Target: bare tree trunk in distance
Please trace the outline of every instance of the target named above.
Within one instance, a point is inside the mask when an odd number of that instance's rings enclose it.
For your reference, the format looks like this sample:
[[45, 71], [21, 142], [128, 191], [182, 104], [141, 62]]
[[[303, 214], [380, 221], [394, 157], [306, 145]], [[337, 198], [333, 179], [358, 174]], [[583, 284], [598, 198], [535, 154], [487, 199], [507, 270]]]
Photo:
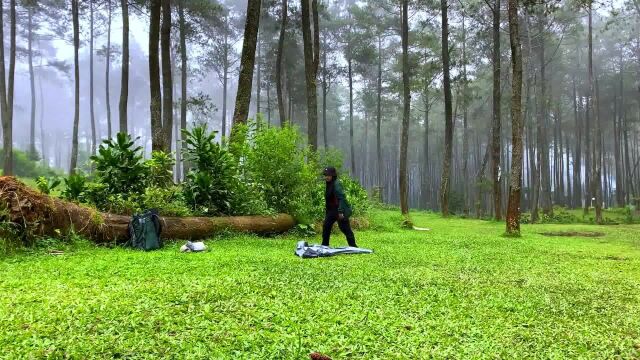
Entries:
[[108, 14], [107, 25], [107, 41], [106, 50], [105, 83], [105, 97], [106, 101], [107, 121], [107, 130], [108, 138], [112, 137], [111, 107], [110, 102], [110, 71], [111, 49], [111, 36], [112, 14], [112, 5], [111, 0], [107, 0], [107, 10]]
[[4, 156], [3, 165], [3, 175], [14, 175], [13, 160], [13, 133], [12, 129], [13, 123], [13, 102], [15, 69], [16, 47], [16, 0], [10, 0], [10, 44], [9, 67], [8, 82], [6, 79], [5, 69], [4, 44], [4, 32], [3, 27], [4, 23], [3, 12], [0, 8], [0, 76], [1, 80], [0, 91], [0, 102], [2, 109], [3, 145]]
[[71, 0], [72, 4], [73, 37], [74, 51], [74, 68], [75, 90], [75, 102], [74, 117], [72, 141], [72, 149], [69, 173], [71, 174], [75, 174], [78, 158], [78, 141], [79, 119], [80, 95], [79, 70], [79, 8], [79, 0]]
[[128, 101], [129, 66], [129, 23], [128, 4], [128, 0], [121, 0], [123, 31], [122, 60], [121, 86], [121, 90], [119, 102], [119, 131], [126, 133], [128, 132], [128, 121], [127, 117]]
[[512, 129], [512, 164], [510, 178], [509, 195], [506, 220], [506, 234], [520, 236], [520, 209], [522, 178], [523, 158], [523, 138], [524, 124], [522, 120], [522, 112], [521, 108], [522, 98], [521, 94], [522, 90], [522, 58], [518, 24], [518, 0], [508, 0], [508, 13], [510, 36], [511, 57], [512, 69], [512, 92], [511, 107]]
[[159, 48], [161, 10], [162, 0], [151, 0], [150, 7], [149, 54], [149, 67], [150, 105], [152, 148], [153, 151], [164, 150], [164, 145], [165, 137], [163, 136], [162, 119], [162, 99], [160, 79]]
[[[317, 135], [318, 122], [317, 109], [317, 88], [316, 84], [319, 59], [319, 37], [317, 0], [312, 0], [311, 9], [309, 9], [309, 0], [302, 0], [302, 27], [303, 37], [304, 57], [307, 103], [308, 129], [308, 143], [312, 150], [317, 149], [318, 142]], [[311, 21], [310, 16], [313, 16], [313, 41], [312, 36]]]
[[[400, 195], [401, 211], [403, 215], [408, 216], [409, 211], [408, 198], [407, 164], [408, 148], [408, 136], [410, 120], [410, 85], [408, 51], [408, 0], [402, 0], [402, 47], [403, 51], [402, 60], [403, 92], [403, 97], [404, 105], [403, 110], [402, 129], [400, 153], [400, 162], [399, 177]], [[444, 0], [446, 5], [446, 0]]]
[[[280, 120], [280, 125], [282, 126], [286, 123], [286, 118], [283, 94], [282, 71], [282, 65], [284, 47], [284, 43], [286, 31], [288, 10], [287, 5], [288, 0], [282, 0], [281, 17], [280, 31], [278, 43], [276, 63], [276, 87], [277, 93], [278, 109]], [[326, 66], [326, 60], [325, 62], [325, 68]]]
[[589, 46], [588, 70], [589, 90], [591, 94], [592, 102], [592, 112], [594, 116], [595, 132], [594, 137], [592, 174], [591, 178], [592, 184], [592, 196], [595, 197], [595, 222], [601, 225], [603, 221], [602, 212], [602, 195], [601, 178], [600, 155], [602, 148], [601, 129], [599, 115], [598, 95], [596, 90], [597, 80], [594, 86], [593, 63], [593, 52], [592, 29], [592, 1], [588, 2], [588, 48]]
[[450, 79], [449, 49], [448, 38], [449, 34], [448, 25], [448, 9], [447, 0], [441, 0], [442, 32], [442, 51], [443, 73], [443, 79], [445, 103], [445, 144], [443, 160], [443, 164], [440, 194], [441, 208], [443, 217], [449, 216], [449, 202], [450, 180], [452, 153], [453, 131], [452, 106], [452, 99]]
[[171, 153], [173, 118], [173, 94], [171, 56], [171, 0], [162, 0], [162, 14], [161, 37], [162, 81], [163, 92], [162, 101], [162, 125], [165, 138], [163, 142], [163, 151], [166, 153]]
[[34, 11], [33, 6], [28, 6], [27, 12], [28, 18], [28, 30], [27, 40], [28, 62], [30, 85], [30, 96], [31, 100], [30, 111], [30, 133], [29, 156], [32, 160], [37, 160], [37, 151], [35, 141], [36, 113], [35, 75], [33, 65], [33, 51], [32, 47], [33, 39], [33, 13]]
[[[180, 39], [181, 74], [181, 88], [180, 111], [180, 130], [187, 130], [187, 95], [188, 97], [187, 88], [187, 59], [186, 36], [186, 29], [184, 11], [184, 0], [178, 0], [179, 23]], [[182, 175], [185, 176], [188, 169], [188, 164], [183, 160], [183, 168]], [[225, 121], [226, 101], [226, 97], [223, 101], [225, 106], [223, 106], [223, 121]], [[187, 146], [186, 142], [182, 142], [182, 152], [186, 151]], [[176, 152], [179, 152], [177, 145], [176, 147]], [[179, 136], [177, 132], [175, 136]]]
[[381, 37], [382, 36], [378, 35], [378, 55], [377, 98], [377, 108], [376, 135], [377, 171], [377, 184], [380, 189], [380, 194], [382, 194], [382, 189], [384, 188], [382, 170], [383, 158], [382, 160], [381, 119], [381, 106], [382, 84], [382, 60]]
[[[322, 70], [322, 94], [323, 98], [322, 108], [323, 120], [322, 118], [323, 126], [323, 138], [324, 148], [326, 149], [330, 146], [328, 145], [327, 122], [326, 116], [327, 102], [328, 86], [327, 81], [327, 51], [325, 50], [322, 54], [322, 63], [323, 61]], [[326, 34], [323, 38], [323, 46], [326, 50]]]
[[89, 73], [90, 91], [90, 106], [91, 128], [92, 135], [91, 142], [91, 155], [96, 154], [97, 141], [96, 126], [95, 112], [94, 89], [94, 7], [94, 0], [89, 0], [90, 14], [90, 39], [89, 44], [90, 50], [89, 59], [90, 75]]
[[466, 44], [465, 11], [463, 8], [462, 13], [462, 47], [463, 85], [462, 101], [463, 107], [463, 148], [462, 152], [463, 160], [463, 167], [462, 171], [463, 175], [463, 213], [468, 217], [470, 210], [470, 203], [469, 186], [467, 182], [468, 176], [469, 141], [468, 126], [468, 90]]
[[[348, 73], [349, 95], [349, 119], [350, 149], [351, 171], [351, 175], [355, 177], [356, 169], [355, 155], [354, 142], [354, 135], [353, 112], [353, 79], [352, 64], [353, 60], [351, 56], [350, 49], [348, 51], [349, 53], [347, 61], [348, 63]], [[351, 47], [350, 43], [348, 46]]]
[[578, 111], [576, 86], [575, 77], [575, 73], [574, 73], [572, 82], [574, 114], [576, 132], [575, 133], [575, 138], [576, 144], [573, 162], [573, 207], [581, 208], [582, 190], [581, 177], [582, 139], [582, 128]]
[[240, 70], [233, 120], [233, 125], [238, 124], [243, 124], [247, 121], [251, 97], [252, 84], [255, 61], [255, 56], [260, 16], [261, 4], [261, 0], [248, 0], [246, 20], [244, 34], [244, 38], [241, 57]]
[[545, 35], [546, 17], [544, 14], [544, 5], [542, 7], [538, 16], [538, 27], [540, 46], [539, 45], [540, 74], [540, 87], [541, 85], [538, 124], [538, 148], [540, 161], [538, 165], [541, 182], [540, 193], [540, 202], [544, 215], [553, 215], [553, 203], [551, 197], [550, 170], [549, 161], [549, 142], [547, 133], [548, 121], [548, 102], [546, 90], [546, 78]]
[[493, 51], [492, 55], [493, 73], [493, 107], [492, 130], [492, 149], [491, 164], [493, 187], [494, 216], [497, 221], [502, 220], [502, 199], [500, 187], [500, 175], [501, 131], [501, 80], [500, 76], [501, 72], [500, 45], [500, 0], [495, 0], [492, 10], [493, 16]]

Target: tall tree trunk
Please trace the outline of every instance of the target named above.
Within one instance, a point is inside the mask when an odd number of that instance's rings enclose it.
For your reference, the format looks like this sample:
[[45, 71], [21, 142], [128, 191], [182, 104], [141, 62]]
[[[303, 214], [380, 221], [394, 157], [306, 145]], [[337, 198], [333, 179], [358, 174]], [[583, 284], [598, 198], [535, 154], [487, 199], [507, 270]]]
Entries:
[[[280, 33], [278, 43], [276, 63], [276, 82], [279, 117], [280, 117], [280, 125], [283, 126], [286, 121], [285, 106], [284, 104], [282, 75], [284, 43], [286, 31], [288, 10], [287, 5], [288, 0], [282, 0]], [[326, 55], [323, 55], [324, 59], [324, 67], [326, 70]], [[323, 92], [326, 85], [326, 78], [323, 82]], [[326, 140], [325, 145], [326, 147]]]
[[[404, 105], [403, 109], [402, 130], [400, 152], [400, 162], [399, 177], [400, 195], [401, 211], [403, 215], [407, 216], [409, 212], [408, 195], [407, 164], [410, 115], [410, 85], [408, 51], [408, 0], [402, 0], [402, 29], [401, 33], [402, 39], [402, 66], [403, 88], [403, 97]], [[446, 0], [441, 0], [445, 2], [443, 6], [446, 12], [446, 4]]]
[[530, 56], [526, 56], [527, 62], [527, 72], [526, 103], [526, 111], [524, 120], [526, 128], [528, 158], [529, 192], [529, 208], [531, 212], [531, 220], [535, 222], [538, 218], [539, 175], [536, 166], [536, 159], [537, 155], [533, 127], [533, 117], [534, 103], [532, 99], [532, 93], [531, 89], [533, 88], [533, 93], [537, 94], [537, 78], [534, 71], [532, 55], [533, 51], [532, 39], [530, 27], [530, 13], [525, 8], [525, 17], [524, 26], [527, 38], [527, 51]]
[[576, 146], [573, 161], [573, 193], [574, 197], [573, 204], [574, 207], [581, 207], [582, 192], [581, 175], [581, 170], [582, 166], [581, 162], [582, 154], [582, 126], [579, 115], [577, 101], [577, 94], [576, 90], [575, 73], [573, 74], [573, 102], [574, 106], [575, 128], [576, 128], [575, 133]]
[[566, 200], [567, 206], [571, 207], [573, 196], [573, 192], [571, 180], [570, 165], [570, 158], [571, 150], [570, 146], [569, 137], [565, 131], [565, 167], [567, 195]]
[[326, 39], [326, 34], [323, 38], [323, 46], [325, 49], [322, 54], [322, 63], [323, 61], [322, 70], [322, 112], [323, 120], [322, 118], [323, 126], [323, 136], [324, 148], [327, 149], [328, 147], [327, 118], [326, 114], [327, 108], [327, 96], [328, 92], [327, 75], [327, 62]]
[[[48, 155], [45, 139], [46, 139], [44, 128], [44, 97], [42, 85], [42, 76], [40, 75], [38, 83], [39, 89], [40, 111], [39, 117], [40, 129], [41, 151], [42, 162], [44, 166], [49, 167], [49, 163], [47, 155]], [[42, 58], [40, 58], [40, 65], [42, 65]]]
[[[4, 6], [0, 6], [0, 78], [0, 105], [1, 109], [0, 112], [2, 125], [3, 149], [3, 169], [4, 175], [12, 175], [12, 173], [8, 174], [7, 171], [12, 172], [12, 168], [11, 164], [12, 160], [11, 137], [6, 137], [11, 134], [11, 123], [8, 116], [7, 92], [5, 60], [4, 23]], [[10, 131], [7, 133], [7, 128]]]
[[256, 53], [256, 64], [255, 64], [257, 72], [256, 77], [256, 121], [257, 119], [257, 114], [262, 113], [261, 108], [261, 91], [262, 87], [261, 70], [261, 50], [260, 33], [259, 29], [258, 34]]
[[[229, 27], [228, 16], [226, 13], [224, 17], [225, 25], [224, 41], [223, 58], [223, 99], [222, 120], [222, 136], [227, 136], [227, 119], [226, 121], [227, 111], [228, 78], [229, 70], [229, 46], [228, 39]], [[185, 110], [186, 108], [186, 102], [185, 104]], [[185, 122], [186, 125], [186, 119]]]
[[[187, 59], [186, 36], [186, 25], [184, 13], [184, 0], [178, 0], [178, 7], [179, 17], [180, 47], [181, 69], [180, 123], [180, 130], [187, 130], [187, 100], [188, 96], [187, 89]], [[223, 127], [226, 122], [226, 72], [225, 74], [225, 84], [223, 102]], [[187, 173], [189, 166], [183, 159], [183, 172], [182, 170], [183, 177]], [[187, 146], [186, 142], [181, 142], [182, 146], [182, 153], [186, 152]], [[225, 55], [227, 49], [225, 45]], [[226, 29], [225, 31], [225, 40], [226, 38]], [[179, 136], [177, 132], [175, 136]], [[222, 135], [225, 135], [224, 130]], [[180, 136], [182, 140], [181, 131]], [[176, 146], [176, 151], [178, 151]]]
[[[623, 180], [621, 163], [620, 158], [620, 133], [619, 129], [620, 127], [620, 123], [619, 119], [621, 119], [618, 113], [620, 112], [618, 105], [618, 98], [617, 94], [614, 94], [614, 103], [613, 126], [614, 154], [615, 169], [616, 195], [616, 206], [620, 207], [624, 207], [624, 201]], [[622, 82], [622, 58], [621, 63], [620, 79]]]
[[165, 139], [163, 134], [162, 119], [162, 99], [160, 79], [159, 48], [161, 10], [162, 0], [151, 0], [150, 9], [149, 51], [149, 70], [150, 92], [150, 103], [152, 151], [160, 151], [165, 149], [164, 143]]
[[483, 215], [482, 206], [483, 208], [483, 198], [486, 196], [482, 190], [482, 184], [485, 180], [485, 176], [486, 168], [490, 158], [491, 152], [491, 141], [492, 137], [490, 133], [489, 136], [483, 159], [480, 165], [480, 168], [476, 176], [476, 182], [478, 190], [478, 198], [476, 202], [476, 217], [480, 219]]
[[429, 189], [430, 181], [430, 175], [429, 168], [430, 164], [429, 157], [429, 112], [430, 108], [429, 101], [429, 84], [425, 78], [424, 97], [424, 131], [423, 154], [423, 159], [422, 188], [422, 204], [425, 209], [429, 209], [429, 197], [430, 193]]
[[561, 205], [564, 205], [564, 197], [563, 164], [563, 149], [561, 128], [562, 118], [562, 110], [560, 104], [560, 99], [556, 103], [554, 135], [554, 162], [555, 186], [554, 185], [555, 202]]
[[511, 86], [511, 146], [513, 150], [512, 159], [511, 174], [509, 178], [509, 201], [507, 206], [506, 233], [512, 235], [520, 235], [520, 193], [522, 186], [523, 147], [522, 144], [522, 137], [524, 129], [524, 125], [522, 121], [522, 51], [520, 45], [520, 38], [518, 26], [518, 0], [508, 0], [509, 28], [509, 36], [511, 47], [511, 68], [513, 75]]
[[171, 153], [173, 121], [173, 85], [171, 59], [171, 0], [162, 0], [162, 16], [161, 39], [162, 76], [163, 89], [162, 102], [162, 125], [165, 138], [163, 144], [163, 150], [167, 153]]
[[[174, 135], [173, 144], [175, 151], [174, 178], [174, 182], [180, 183], [182, 179], [182, 167], [181, 144], [181, 133], [180, 129], [181, 125], [180, 116], [179, 112], [181, 107], [180, 104], [174, 104], [173, 109], [173, 133]], [[172, 63], [172, 79], [182, 78], [178, 74], [178, 66], [179, 62], [174, 60]], [[173, 99], [176, 99], [180, 98], [178, 90], [178, 81], [174, 81], [172, 88]], [[177, 50], [172, 49], [172, 55], [173, 59], [176, 59], [178, 55], [175, 51], [181, 52], [180, 42]], [[177, 0], [178, 10], [179, 14], [182, 0]]]
[[599, 115], [599, 109], [597, 89], [597, 77], [594, 85], [593, 64], [592, 23], [592, 4], [589, 0], [588, 17], [588, 44], [589, 48], [588, 71], [589, 89], [592, 100], [592, 110], [595, 126], [593, 151], [593, 160], [591, 182], [592, 180], [591, 191], [592, 195], [595, 199], [595, 211], [596, 209], [595, 221], [599, 224], [603, 222], [602, 213], [602, 192], [601, 183], [600, 154], [602, 146], [601, 133]]
[[546, 91], [546, 74], [545, 69], [546, 67], [544, 26], [546, 26], [546, 16], [543, 14], [545, 9], [542, 9], [538, 16], [539, 46], [540, 76], [540, 94], [538, 124], [538, 133], [539, 171], [541, 181], [540, 192], [540, 203], [544, 214], [549, 215], [553, 214], [553, 204], [551, 198], [550, 169], [549, 162], [549, 143], [547, 134], [548, 120], [548, 101]]
[[14, 86], [15, 68], [16, 46], [16, 0], [10, 0], [10, 42], [9, 69], [8, 80], [5, 86], [6, 76], [5, 72], [4, 41], [4, 32], [3, 28], [4, 24], [2, 8], [0, 11], [0, 73], [1, 83], [0, 87], [1, 107], [3, 131], [3, 150], [4, 154], [3, 171], [4, 175], [14, 175], [13, 160], [13, 134], [12, 130], [13, 120], [13, 108]]
[[80, 95], [79, 60], [79, 0], [71, 0], [72, 6], [73, 33], [74, 57], [74, 70], [75, 92], [75, 103], [72, 142], [72, 150], [69, 174], [75, 174], [78, 158], [78, 142], [79, 120]]
[[[317, 109], [317, 88], [316, 84], [319, 59], [319, 44], [318, 11], [317, 0], [311, 0], [311, 9], [309, 9], [309, 0], [302, 0], [302, 22], [305, 72], [307, 103], [308, 129], [308, 142], [311, 148], [315, 150], [318, 144], [317, 133], [318, 124]], [[313, 41], [312, 38], [312, 28], [310, 16], [313, 16]]]
[[[450, 69], [448, 37], [449, 37], [448, 21], [448, 17], [447, 13], [448, 9], [447, 0], [441, 0], [442, 32], [442, 51], [443, 73], [443, 79], [445, 104], [445, 135], [444, 139], [445, 143], [444, 150], [442, 175], [441, 182], [440, 197], [442, 213], [445, 217], [449, 215], [449, 202], [450, 180], [452, 153], [453, 131], [452, 106], [452, 99], [450, 79]], [[494, 146], [494, 155], [496, 150]]]
[[33, 16], [34, 10], [33, 6], [28, 6], [27, 12], [28, 18], [28, 25], [27, 29], [28, 33], [27, 39], [28, 45], [28, 62], [30, 85], [31, 104], [30, 113], [30, 136], [29, 157], [33, 160], [37, 160], [37, 151], [35, 141], [36, 113], [35, 75], [33, 65], [33, 51], [32, 47], [33, 39]]
[[377, 98], [377, 107], [376, 114], [377, 112], [376, 131], [376, 143], [377, 165], [377, 185], [380, 189], [380, 194], [382, 193], [381, 190], [384, 186], [383, 181], [382, 170], [382, 166], [383, 162], [382, 157], [381, 118], [382, 118], [381, 111], [382, 82], [382, 55], [381, 42], [382, 42], [380, 34], [378, 34], [378, 55]]
[[634, 186], [632, 171], [631, 162], [631, 154], [629, 144], [629, 127], [628, 120], [625, 114], [623, 114], [623, 139], [624, 143], [625, 163], [626, 174], [625, 172], [627, 187], [628, 187], [627, 196], [626, 202], [629, 203], [636, 194]]
[[89, 69], [90, 67], [89, 75], [90, 107], [91, 129], [91, 155], [96, 154], [97, 141], [96, 126], [95, 112], [94, 89], [94, 20], [94, 0], [89, 0], [90, 22], [89, 61]]
[[261, 0], [248, 0], [246, 20], [244, 34], [244, 38], [241, 57], [240, 70], [233, 120], [233, 124], [243, 124], [247, 121], [251, 97], [252, 84], [254, 67], [257, 38], [260, 16], [261, 4]]
[[128, 133], [128, 118], [127, 118], [128, 102], [129, 66], [129, 23], [128, 4], [128, 0], [121, 0], [123, 31], [122, 57], [121, 90], [119, 102], [119, 132]]
[[591, 168], [592, 162], [591, 156], [592, 152], [591, 143], [591, 127], [590, 110], [591, 102], [588, 96], [585, 96], [584, 103], [585, 101], [584, 110], [584, 119], [585, 127], [584, 131], [585, 137], [584, 151], [585, 157], [584, 168], [585, 166], [584, 179], [585, 177], [584, 186], [584, 214], [588, 214], [592, 202], [591, 193]]
[[462, 169], [463, 204], [463, 213], [467, 216], [469, 215], [470, 207], [470, 203], [469, 186], [467, 181], [469, 174], [468, 168], [469, 150], [468, 117], [468, 90], [467, 67], [466, 42], [465, 13], [463, 8], [462, 13], [462, 46], [463, 86], [462, 100], [463, 110], [463, 147], [462, 151], [463, 163]]
[[[349, 123], [350, 131], [349, 129], [350, 141], [350, 150], [351, 170], [351, 174], [355, 177], [356, 168], [354, 144], [354, 135], [353, 112], [353, 84], [352, 63], [353, 61], [350, 52], [347, 60], [348, 64], [349, 102]], [[349, 52], [352, 50], [348, 50]]]
[[493, 73], [493, 110], [492, 133], [492, 163], [493, 200], [495, 220], [502, 220], [502, 207], [500, 170], [501, 134], [501, 75], [500, 42], [500, 0], [495, 0], [492, 10], [493, 14], [493, 51], [492, 55]]
[[522, 119], [521, 101], [522, 81], [522, 59], [518, 25], [518, 0], [508, 0], [508, 13], [510, 37], [512, 72], [512, 92], [511, 107], [512, 129], [512, 164], [510, 176], [509, 195], [506, 220], [506, 233], [512, 235], [520, 235], [520, 209], [522, 178], [523, 156], [523, 135], [524, 125]]
[[271, 96], [270, 94], [271, 84], [268, 80], [267, 83], [266, 87], [267, 99], [267, 123], [270, 127], [272, 125], [271, 118]]
[[112, 13], [112, 5], [111, 0], [108, 0], [107, 3], [107, 38], [106, 53], [105, 80], [105, 97], [106, 101], [107, 121], [107, 129], [108, 137], [110, 138], [113, 136], [112, 131], [111, 113], [110, 96], [110, 71], [111, 49], [111, 35]]

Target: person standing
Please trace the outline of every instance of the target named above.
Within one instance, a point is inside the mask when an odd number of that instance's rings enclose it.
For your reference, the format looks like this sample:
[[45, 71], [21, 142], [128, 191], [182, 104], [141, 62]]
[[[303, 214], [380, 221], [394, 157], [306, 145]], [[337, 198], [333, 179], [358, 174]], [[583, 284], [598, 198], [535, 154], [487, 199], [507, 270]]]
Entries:
[[352, 213], [351, 207], [346, 198], [341, 184], [338, 179], [337, 170], [333, 167], [326, 167], [323, 172], [326, 181], [325, 200], [326, 215], [323, 226], [322, 243], [323, 246], [329, 246], [331, 231], [334, 223], [337, 221], [340, 229], [346, 237], [349, 246], [353, 247], [357, 247], [354, 234], [351, 228], [349, 220]]

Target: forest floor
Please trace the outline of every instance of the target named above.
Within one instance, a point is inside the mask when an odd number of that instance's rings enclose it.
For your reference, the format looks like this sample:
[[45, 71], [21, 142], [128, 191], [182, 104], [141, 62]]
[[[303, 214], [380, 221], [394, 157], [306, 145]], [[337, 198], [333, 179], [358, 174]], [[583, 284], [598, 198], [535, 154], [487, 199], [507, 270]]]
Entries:
[[[387, 221], [379, 227], [357, 233], [358, 245], [376, 250], [373, 255], [355, 255], [321, 259], [301, 259], [292, 254], [298, 237], [288, 236], [267, 239], [248, 236], [228, 236], [207, 242], [211, 250], [205, 253], [179, 253], [180, 243], [171, 243], [161, 250], [147, 253], [129, 250], [100, 248], [79, 240], [66, 245], [55, 242], [32, 251], [0, 259], [0, 358], [58, 358], [303, 359], [314, 350], [338, 359], [506, 358], [640, 358], [640, 225], [524, 225], [522, 239], [503, 238], [504, 223], [444, 218], [434, 214], [414, 213], [415, 225], [432, 228], [427, 232], [398, 229], [401, 218], [393, 211], [376, 211], [373, 221]], [[543, 236], [542, 232], [602, 232], [602, 237]], [[344, 239], [336, 234], [331, 244], [344, 245]], [[64, 250], [62, 256], [48, 254], [52, 248]]]

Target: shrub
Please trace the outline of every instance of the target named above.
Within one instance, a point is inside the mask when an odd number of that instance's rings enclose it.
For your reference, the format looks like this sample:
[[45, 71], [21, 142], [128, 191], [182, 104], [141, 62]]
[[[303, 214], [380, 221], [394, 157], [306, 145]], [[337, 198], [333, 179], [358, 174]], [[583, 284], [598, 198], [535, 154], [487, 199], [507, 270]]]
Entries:
[[110, 204], [110, 196], [107, 185], [101, 182], [90, 182], [86, 184], [82, 197], [83, 201], [89, 204], [96, 206], [99, 210], [104, 211], [109, 208]]
[[310, 165], [305, 162], [308, 152], [303, 146], [301, 137], [296, 129], [290, 125], [282, 128], [270, 127], [263, 127], [254, 133], [251, 143], [251, 148], [247, 151], [247, 170], [263, 188], [265, 199], [269, 207], [278, 212], [285, 212], [295, 216], [303, 213], [301, 201], [306, 198], [309, 189], [304, 187], [309, 183], [309, 175], [314, 171], [309, 169]]
[[364, 216], [370, 211], [371, 205], [366, 189], [357, 181], [348, 176], [342, 176], [341, 179], [345, 192], [347, 198], [353, 208], [353, 212], [354, 216]]
[[157, 209], [162, 216], [176, 216], [181, 217], [190, 215], [191, 213], [180, 188], [174, 186], [168, 188], [148, 187], [145, 191], [142, 197], [142, 203], [145, 209]]
[[107, 194], [118, 194], [141, 193], [144, 189], [148, 173], [148, 169], [143, 162], [142, 148], [135, 145], [135, 140], [132, 140], [130, 135], [123, 133], [118, 133], [115, 139], [111, 139], [105, 140], [98, 150], [98, 154], [90, 158], [95, 165], [97, 181], [106, 185]]
[[[40, 176], [50, 177], [58, 175], [55, 171], [38, 163], [38, 161], [30, 159], [29, 155], [26, 152], [14, 149], [13, 152], [13, 163], [14, 175], [27, 178], [36, 178]], [[4, 159], [4, 153], [3, 149], [0, 149], [0, 159]], [[0, 167], [2, 166], [2, 162], [0, 160]]]
[[162, 151], [153, 151], [151, 158], [144, 163], [148, 170], [148, 185], [155, 187], [168, 187], [173, 185], [173, 168], [175, 164], [175, 160], [171, 153], [169, 154]]
[[216, 131], [209, 132], [205, 123], [190, 130], [183, 130], [183, 137], [187, 147], [183, 157], [194, 167], [187, 175], [184, 187], [185, 199], [194, 211], [216, 215], [229, 213], [233, 207], [234, 191], [238, 186], [236, 161], [232, 155], [218, 143], [214, 142]]
[[530, 213], [526, 213], [522, 212], [520, 214], [520, 224], [530, 224], [531, 222], [531, 217]]
[[60, 186], [61, 180], [57, 178], [49, 178], [42, 176], [41, 176], [36, 179], [36, 183], [38, 190], [44, 194], [45, 194], [49, 195], [59, 184]]
[[[258, 122], [250, 122], [250, 124], [234, 129], [234, 141], [230, 144], [231, 151], [238, 161], [240, 172], [244, 180], [241, 184], [248, 184], [255, 190], [254, 194], [262, 193], [268, 209], [274, 212], [284, 212], [293, 215], [300, 223], [311, 224], [324, 216], [324, 181], [320, 180], [321, 169], [327, 166], [334, 166], [339, 170], [343, 161], [341, 153], [333, 149], [320, 151], [315, 153], [305, 146], [305, 141], [296, 127], [288, 125], [281, 128], [264, 126]], [[370, 207], [366, 191], [353, 179], [343, 176], [341, 179], [348, 199], [354, 208], [354, 215], [363, 216]]]
[[141, 206], [142, 202], [138, 194], [112, 194], [107, 197], [104, 205], [99, 209], [106, 212], [119, 214], [122, 215], [132, 215], [140, 212], [143, 210]]
[[632, 224], [634, 221], [633, 214], [635, 210], [635, 207], [632, 205], [628, 205], [624, 207], [624, 209], [625, 223], [630, 224]]
[[0, 209], [0, 256], [7, 255], [13, 253], [23, 245], [17, 231], [16, 224], [12, 223], [9, 218], [9, 213], [6, 207], [2, 206]]
[[62, 193], [62, 197], [67, 200], [72, 201], [83, 201], [83, 195], [87, 187], [87, 178], [81, 173], [76, 173], [64, 179], [65, 185], [65, 189]]
[[553, 215], [542, 214], [540, 218], [540, 223], [547, 223], [564, 224], [579, 223], [580, 219], [571, 213], [564, 207], [554, 206]]

